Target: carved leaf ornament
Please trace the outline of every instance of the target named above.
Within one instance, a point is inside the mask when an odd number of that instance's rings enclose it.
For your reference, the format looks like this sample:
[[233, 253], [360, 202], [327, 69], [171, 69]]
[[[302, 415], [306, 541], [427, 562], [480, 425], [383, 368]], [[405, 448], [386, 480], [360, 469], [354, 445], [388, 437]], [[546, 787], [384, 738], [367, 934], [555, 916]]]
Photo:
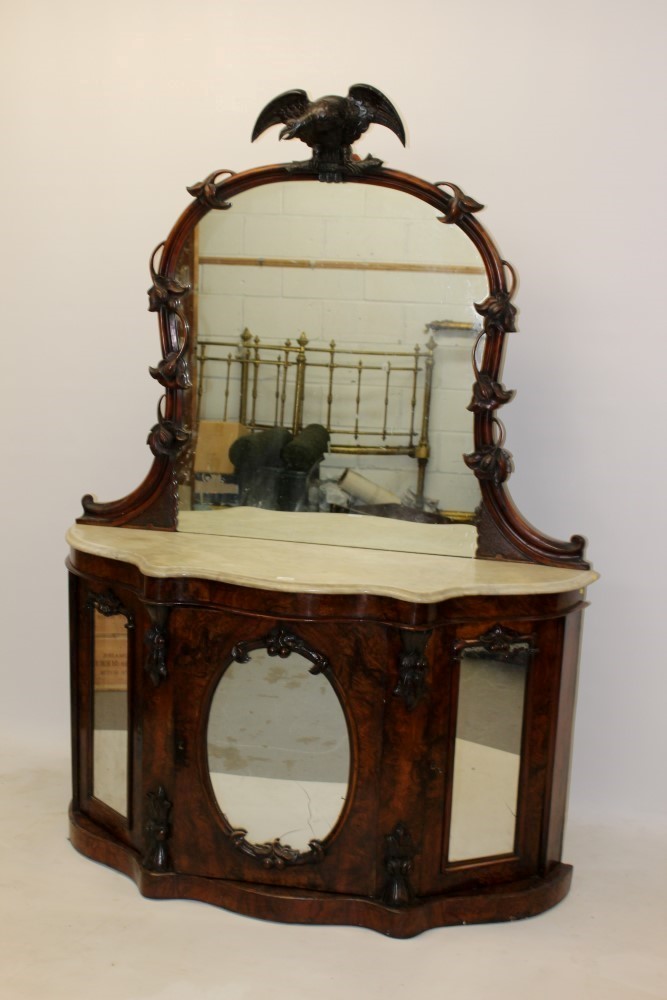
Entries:
[[261, 863], [264, 868], [280, 870], [290, 866], [297, 866], [321, 862], [325, 855], [324, 847], [320, 841], [314, 840], [309, 841], [309, 851], [301, 852], [281, 843], [279, 839], [261, 844], [253, 844], [246, 840], [247, 831], [243, 828], [231, 832], [230, 837], [232, 844], [242, 853]]
[[192, 385], [189, 373], [186, 353], [189, 341], [189, 326], [181, 298], [190, 292], [190, 288], [174, 278], [159, 274], [155, 268], [155, 257], [158, 251], [163, 248], [164, 244], [160, 244], [153, 253], [150, 260], [150, 269], [153, 283], [148, 292], [149, 304], [148, 308], [150, 312], [163, 313], [165, 322], [168, 328], [172, 322], [180, 344], [179, 350], [170, 350], [156, 367], [149, 368], [150, 373], [164, 388], [177, 389], [189, 389]]
[[330, 667], [328, 659], [308, 645], [305, 641], [288, 630], [285, 626], [280, 624], [260, 640], [238, 642], [233, 648], [232, 657], [236, 662], [243, 663], [249, 662], [251, 658], [249, 654], [253, 650], [265, 648], [271, 657], [287, 658], [291, 653], [297, 653], [314, 664], [309, 670], [310, 674], [328, 673]]
[[171, 861], [167, 844], [171, 834], [171, 826], [169, 821], [172, 805], [163, 786], [159, 786], [155, 792], [148, 792], [146, 799], [146, 818], [144, 826], [145, 840], [145, 852], [142, 864], [151, 871], [166, 872], [171, 868]]

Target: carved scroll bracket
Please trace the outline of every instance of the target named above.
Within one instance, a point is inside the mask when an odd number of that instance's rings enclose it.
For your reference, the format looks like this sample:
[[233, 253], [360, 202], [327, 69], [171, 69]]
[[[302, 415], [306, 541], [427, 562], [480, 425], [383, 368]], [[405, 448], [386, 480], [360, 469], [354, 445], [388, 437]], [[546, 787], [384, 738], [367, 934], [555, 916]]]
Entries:
[[99, 593], [90, 592], [86, 602], [86, 608], [96, 610], [105, 617], [122, 616], [126, 618], [125, 628], [128, 630], [134, 629], [135, 625], [134, 615], [127, 609], [124, 606], [120, 600], [110, 589], [106, 591]]

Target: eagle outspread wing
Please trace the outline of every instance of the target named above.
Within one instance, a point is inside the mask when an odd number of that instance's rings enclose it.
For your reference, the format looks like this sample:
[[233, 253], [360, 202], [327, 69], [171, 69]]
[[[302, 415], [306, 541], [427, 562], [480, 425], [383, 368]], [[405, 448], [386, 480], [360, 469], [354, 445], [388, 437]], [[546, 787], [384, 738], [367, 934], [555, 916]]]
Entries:
[[347, 98], [330, 96], [311, 102], [304, 90], [288, 91], [278, 96], [268, 103], [259, 115], [252, 132], [253, 141], [266, 130], [276, 124], [285, 124], [289, 126], [281, 138], [292, 138], [297, 136], [311, 146], [319, 139], [323, 139], [331, 129], [340, 129], [339, 140], [349, 145], [358, 139], [372, 123], [380, 124], [391, 130], [405, 146], [406, 141], [404, 128], [399, 115], [387, 97], [374, 87], [366, 84], [356, 84], [349, 89]]
[[279, 95], [269, 102], [260, 113], [254, 126], [251, 141], [255, 139], [271, 126], [299, 118], [304, 115], [310, 104], [307, 94], [304, 90], [296, 89]]
[[349, 88], [348, 97], [358, 106], [360, 117], [365, 125], [364, 132], [371, 123], [381, 124], [391, 130], [399, 139], [404, 147], [406, 143], [405, 131], [400, 117], [392, 104], [385, 95], [371, 85], [363, 84], [356, 84]]

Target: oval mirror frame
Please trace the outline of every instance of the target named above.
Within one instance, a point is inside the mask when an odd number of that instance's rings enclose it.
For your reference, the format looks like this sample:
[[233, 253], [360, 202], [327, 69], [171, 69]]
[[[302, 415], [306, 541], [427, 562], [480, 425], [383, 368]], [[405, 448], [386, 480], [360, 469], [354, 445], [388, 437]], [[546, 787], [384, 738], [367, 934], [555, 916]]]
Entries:
[[[585, 539], [577, 535], [565, 542], [546, 536], [524, 519], [513, 503], [505, 484], [513, 468], [512, 456], [505, 447], [504, 430], [496, 413], [515, 396], [500, 381], [507, 334], [515, 330], [516, 308], [512, 302], [516, 284], [513, 268], [500, 257], [495, 245], [475, 215], [484, 207], [451, 182], [434, 183], [380, 165], [345, 177], [344, 182], [391, 188], [420, 199], [437, 210], [444, 225], [455, 225], [472, 241], [485, 266], [489, 291], [487, 298], [474, 306], [484, 322], [471, 359], [472, 396], [468, 409], [473, 413], [474, 451], [463, 458], [479, 481], [481, 500], [475, 516], [478, 538], [476, 557], [529, 561], [547, 565], [589, 568], [584, 558]], [[150, 260], [152, 283], [149, 293], [149, 310], [158, 313], [162, 358], [149, 372], [165, 390], [158, 407], [157, 422], [149, 432], [148, 443], [154, 458], [147, 476], [137, 489], [119, 501], [97, 502], [89, 494], [82, 499], [84, 513], [78, 523], [176, 530], [178, 514], [177, 458], [188, 442], [186, 393], [192, 391], [188, 367], [190, 332], [186, 304], [189, 288], [179, 280], [179, 259], [198, 222], [210, 211], [226, 211], [233, 196], [259, 186], [292, 181], [320, 183], [317, 172], [295, 171], [292, 163], [261, 166], [236, 174], [228, 170], [219, 170], [187, 189], [194, 199], [178, 219], [165, 242], [157, 247]]]
[[[328, 659], [285, 626], [278, 625], [263, 637], [237, 643], [210, 684], [204, 706], [207, 786], [218, 810], [220, 822], [235, 849], [269, 867], [318, 863], [341, 827], [354, 795], [353, 781], [356, 770], [352, 763], [358, 748], [346, 699]], [[272, 710], [253, 715], [247, 709], [258, 704], [267, 686], [271, 688], [269, 699], [277, 701]], [[281, 822], [290, 830], [289, 843], [282, 841]]]

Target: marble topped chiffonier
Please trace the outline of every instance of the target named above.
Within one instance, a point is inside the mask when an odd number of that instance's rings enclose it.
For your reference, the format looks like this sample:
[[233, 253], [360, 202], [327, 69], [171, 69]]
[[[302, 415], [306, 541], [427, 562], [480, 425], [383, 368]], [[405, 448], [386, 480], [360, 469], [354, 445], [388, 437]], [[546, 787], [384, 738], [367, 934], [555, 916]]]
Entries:
[[71, 607], [73, 748], [72, 842], [78, 850], [131, 876], [146, 896], [196, 898], [258, 917], [287, 921], [357, 924], [403, 938], [437, 925], [512, 919], [540, 913], [567, 895], [572, 869], [561, 860], [584, 589], [597, 578], [583, 558], [583, 538], [562, 542], [539, 533], [514, 508], [505, 485], [512, 466], [497, 413], [514, 395], [500, 381], [506, 335], [514, 329], [513, 275], [476, 217], [482, 206], [451, 183], [435, 185], [352, 153], [351, 146], [371, 124], [387, 126], [404, 142], [403, 124], [388, 99], [370, 85], [355, 85], [346, 96], [310, 101], [302, 90], [272, 100], [259, 116], [252, 138], [276, 124], [311, 147], [312, 158], [233, 174], [221, 170], [188, 189], [193, 199], [151, 261], [150, 307], [158, 316], [163, 356], [151, 373], [165, 389], [156, 424], [148, 435], [154, 463], [132, 495], [106, 504], [85, 496], [83, 514], [68, 533]]

